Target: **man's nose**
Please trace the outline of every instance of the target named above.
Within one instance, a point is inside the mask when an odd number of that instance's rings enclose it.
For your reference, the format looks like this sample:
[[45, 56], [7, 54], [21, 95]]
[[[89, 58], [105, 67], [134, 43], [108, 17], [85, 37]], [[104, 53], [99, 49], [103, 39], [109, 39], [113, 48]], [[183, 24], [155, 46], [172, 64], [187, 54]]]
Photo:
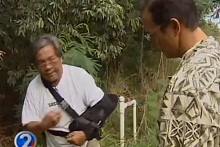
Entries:
[[52, 67], [52, 65], [48, 63], [46, 63], [45, 68], [46, 71], [49, 71]]

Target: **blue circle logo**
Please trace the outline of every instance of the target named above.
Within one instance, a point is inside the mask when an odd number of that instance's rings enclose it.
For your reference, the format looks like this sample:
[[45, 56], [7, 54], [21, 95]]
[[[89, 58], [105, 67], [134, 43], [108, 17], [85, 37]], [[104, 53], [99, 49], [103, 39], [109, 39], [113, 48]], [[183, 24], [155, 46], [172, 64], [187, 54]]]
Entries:
[[32, 133], [28, 131], [22, 131], [20, 132], [15, 136], [14, 141], [14, 145], [17, 147], [36, 147], [37, 143], [37, 141], [36, 136]]

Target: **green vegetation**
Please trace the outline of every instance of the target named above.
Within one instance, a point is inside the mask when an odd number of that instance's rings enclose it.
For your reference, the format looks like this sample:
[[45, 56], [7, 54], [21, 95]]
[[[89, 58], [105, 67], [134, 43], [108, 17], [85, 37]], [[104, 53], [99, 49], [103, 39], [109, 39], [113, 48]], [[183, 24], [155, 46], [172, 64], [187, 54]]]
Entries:
[[[133, 0], [110, 0], [106, 1], [98, 0], [76, 0], [72, 1], [68, 0], [33, 0], [29, 1], [25, 0], [5, 0], [0, 2], [0, 13], [1, 17], [0, 24], [0, 109], [0, 122], [4, 122], [1, 126], [6, 126], [15, 124], [19, 124], [22, 104], [28, 83], [37, 74], [36, 70], [29, 60], [29, 41], [37, 35], [44, 33], [52, 33], [58, 36], [63, 47], [65, 63], [83, 67], [96, 78], [97, 82], [104, 90], [128, 97], [133, 97], [137, 99], [138, 103], [138, 108], [137, 112], [138, 120], [138, 144], [132, 140], [132, 121], [131, 108], [126, 109], [126, 146], [131, 147], [155, 147], [157, 143], [156, 135], [157, 127], [157, 121], [160, 101], [167, 83], [167, 76], [173, 74], [178, 64], [178, 60], [168, 60], [163, 57], [161, 53], [152, 49], [150, 43], [145, 39], [138, 9], [139, 3]], [[116, 112], [108, 121], [103, 131], [103, 138], [101, 141], [102, 146], [115, 147], [119, 146], [119, 112]], [[13, 144], [13, 138], [20, 128], [16, 126], [12, 126], [6, 129], [0, 129], [0, 142], [10, 145], [1, 139], [6, 139]], [[211, 11], [215, 5], [208, 0], [197, 0], [199, 8], [199, 13], [202, 18]], [[216, 26], [201, 19], [201, 25], [209, 35], [213, 35], [219, 38], [219, 30]], [[17, 122], [13, 121], [16, 117]]]

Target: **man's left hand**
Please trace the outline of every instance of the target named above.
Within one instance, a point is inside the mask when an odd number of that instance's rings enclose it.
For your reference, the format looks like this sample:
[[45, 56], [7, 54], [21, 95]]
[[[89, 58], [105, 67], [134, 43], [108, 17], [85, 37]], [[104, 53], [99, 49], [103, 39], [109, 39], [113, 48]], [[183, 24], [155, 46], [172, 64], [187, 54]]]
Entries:
[[67, 141], [71, 143], [72, 144], [79, 145], [79, 146], [83, 145], [86, 141], [86, 134], [82, 131], [73, 131], [75, 132], [71, 132], [67, 137]]

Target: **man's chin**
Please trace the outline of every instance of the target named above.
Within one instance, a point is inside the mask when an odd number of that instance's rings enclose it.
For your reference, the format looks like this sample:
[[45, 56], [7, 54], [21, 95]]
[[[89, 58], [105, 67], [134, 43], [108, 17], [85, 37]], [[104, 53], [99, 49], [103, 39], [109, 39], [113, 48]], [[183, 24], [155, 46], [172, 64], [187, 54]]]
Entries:
[[166, 58], [170, 58], [170, 55], [167, 53], [162, 51], [164, 57], [165, 56]]
[[46, 80], [52, 83], [58, 80], [57, 79], [55, 76], [50, 76], [52, 77], [44, 77]]
[[174, 55], [175, 54], [164, 53], [163, 51], [163, 55], [167, 58], [170, 59], [175, 58], [179, 57]]

